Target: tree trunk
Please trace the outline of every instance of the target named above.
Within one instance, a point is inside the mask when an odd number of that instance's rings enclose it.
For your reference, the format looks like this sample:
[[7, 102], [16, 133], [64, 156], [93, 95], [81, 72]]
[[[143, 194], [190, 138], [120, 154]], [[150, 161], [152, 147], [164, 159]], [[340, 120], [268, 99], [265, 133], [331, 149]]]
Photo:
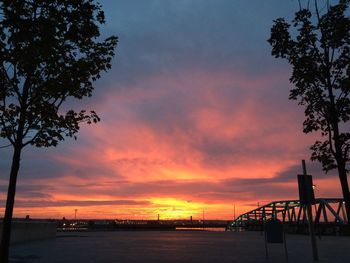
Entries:
[[[340, 141], [340, 139], [339, 124], [337, 119], [333, 119], [333, 134], [334, 146], [335, 150], [334, 157], [336, 161], [337, 165], [339, 179], [341, 184], [342, 192], [345, 204], [347, 221], [347, 225], [350, 225], [350, 195], [348, 181], [347, 177], [346, 162], [346, 157], [343, 152], [342, 148], [342, 144]], [[336, 116], [335, 114], [331, 116]]]
[[19, 170], [21, 153], [22, 149], [22, 144], [18, 143], [14, 145], [14, 150], [10, 175], [8, 190], [6, 206], [5, 214], [2, 227], [2, 233], [0, 247], [0, 263], [8, 263], [9, 249], [11, 231], [11, 227], [13, 212], [14, 203], [16, 190], [17, 175]]
[[350, 219], [349, 221], [350, 215], [350, 195], [348, 182], [346, 168], [345, 169], [345, 164], [338, 164], [338, 172], [342, 190], [344, 200], [345, 204], [347, 220], [347, 224], [350, 225]]

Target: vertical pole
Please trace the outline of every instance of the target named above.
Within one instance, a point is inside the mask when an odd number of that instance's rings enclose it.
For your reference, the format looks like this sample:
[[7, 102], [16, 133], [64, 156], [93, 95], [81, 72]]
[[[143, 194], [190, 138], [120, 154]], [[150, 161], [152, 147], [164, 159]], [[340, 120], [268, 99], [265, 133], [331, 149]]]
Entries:
[[265, 220], [265, 207], [263, 207], [262, 210], [262, 221], [263, 227], [262, 228], [261, 234], [262, 236], [264, 230], [265, 234], [266, 236], [265, 225], [266, 221]]
[[286, 259], [287, 263], [288, 261], [288, 253], [286, 241], [286, 234], [284, 229], [284, 225], [283, 227], [283, 239], [284, 243], [283, 241], [284, 245], [284, 247]]
[[266, 258], [267, 260], [269, 256], [268, 255], [268, 251], [267, 240], [267, 236], [265, 226], [264, 229], [264, 234], [265, 248]]
[[[259, 209], [260, 205], [258, 201], [257, 205], [257, 209]], [[256, 217], [257, 210], [255, 210], [255, 219], [257, 219], [257, 215]], [[262, 229], [263, 231], [263, 228]], [[262, 235], [262, 232], [261, 233]]]
[[[310, 236], [312, 247], [313, 257], [314, 261], [318, 261], [319, 260], [317, 247], [315, 233], [314, 227], [312, 214], [312, 210], [311, 203], [309, 202], [307, 202], [305, 211], [307, 214], [308, 223]], [[306, 175], [307, 175], [305, 160], [302, 160], [303, 174]]]
[[305, 160], [302, 160], [302, 164], [303, 174], [306, 175], [307, 175], [306, 165]]
[[202, 213], [203, 220], [202, 218], [203, 226], [203, 231], [205, 227], [204, 224], [204, 207], [203, 209], [203, 215]]
[[347, 217], [346, 212], [344, 207], [345, 203], [344, 201], [340, 201], [342, 202], [341, 205], [342, 212], [343, 216], [345, 222], [347, 222]]
[[234, 206], [234, 221], [236, 218], [235, 207], [235, 203]]
[[[235, 203], [234, 205], [234, 220], [236, 220], [236, 214], [235, 207]], [[235, 231], [237, 231], [237, 221], [235, 221]]]
[[319, 260], [317, 247], [315, 233], [313, 221], [312, 214], [312, 209], [310, 204], [307, 204], [306, 208], [307, 212], [309, 227], [311, 241], [312, 245], [313, 255], [314, 261], [318, 261]]

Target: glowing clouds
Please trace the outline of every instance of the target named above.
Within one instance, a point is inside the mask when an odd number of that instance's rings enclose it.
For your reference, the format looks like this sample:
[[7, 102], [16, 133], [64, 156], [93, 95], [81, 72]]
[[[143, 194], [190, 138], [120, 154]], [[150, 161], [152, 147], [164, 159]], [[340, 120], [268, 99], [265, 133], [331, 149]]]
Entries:
[[[237, 212], [249, 207], [258, 200], [265, 200], [293, 198], [296, 193], [292, 180], [280, 182], [279, 174], [297, 162], [296, 158], [303, 152], [308, 142], [306, 137], [299, 136], [297, 116], [290, 111], [288, 103], [278, 110], [266, 103], [266, 97], [272, 97], [277, 84], [275, 80], [268, 82], [273, 77], [248, 77], [241, 73], [223, 72], [200, 72], [196, 69], [179, 75], [157, 75], [137, 80], [130, 86], [119, 87], [105, 97], [100, 97], [98, 104], [102, 122], [93, 127], [83, 128], [78, 141], [64, 146], [57, 151], [51, 151], [45, 157], [61, 168], [44, 174], [45, 166], [32, 168], [38, 174], [36, 179], [21, 181], [28, 187], [19, 193], [16, 211], [18, 215], [28, 213], [40, 217], [40, 207], [48, 207], [46, 216], [58, 217], [71, 215], [74, 209], [79, 209], [80, 217], [93, 218], [153, 218], [160, 213], [163, 218], [181, 218], [198, 217], [205, 208], [206, 218], [217, 219], [226, 219], [232, 217], [232, 205], [236, 202]], [[42, 195], [35, 199], [28, 185], [41, 186], [35, 190]], [[26, 203], [25, 199], [32, 194], [33, 202]], [[27, 168], [32, 163], [28, 159]]]
[[[293, 102], [288, 101], [289, 75], [290, 69], [272, 59], [267, 42], [271, 21], [281, 13], [290, 14], [286, 3], [275, 0], [275, 10], [261, 1], [252, 3], [228, 1], [212, 1], [180, 3], [173, 1], [172, 8], [180, 8], [175, 17], [167, 2], [159, 1], [155, 12], [148, 8], [135, 8], [130, 2], [105, 1], [106, 13], [112, 21], [110, 29], [121, 38], [116, 62], [111, 73], [97, 83], [95, 93], [86, 109], [94, 108], [101, 118], [101, 122], [88, 128], [82, 127], [77, 142], [70, 140], [51, 150], [28, 150], [22, 164], [15, 215], [31, 214], [37, 217], [71, 217], [77, 208], [79, 216], [87, 218], [122, 218], [155, 219], [159, 213], [162, 218], [178, 218], [201, 217], [203, 208], [207, 219], [228, 219], [233, 217], [233, 204], [236, 204], [236, 214], [256, 206], [258, 200], [262, 203], [278, 199], [296, 198], [297, 194], [295, 175], [299, 172], [299, 161], [309, 156], [308, 147], [315, 138], [302, 134], [301, 126], [303, 114]], [[328, 186], [337, 187], [331, 177], [324, 178], [318, 167], [312, 174], [321, 178], [319, 193], [331, 195], [337, 193]], [[249, 33], [242, 29], [248, 20], [253, 26]], [[251, 5], [259, 6], [256, 16], [251, 16]], [[6, 181], [0, 181], [1, 192], [4, 197]], [[4, 162], [0, 159], [0, 171], [5, 175]], [[213, 21], [208, 13], [221, 14]]]

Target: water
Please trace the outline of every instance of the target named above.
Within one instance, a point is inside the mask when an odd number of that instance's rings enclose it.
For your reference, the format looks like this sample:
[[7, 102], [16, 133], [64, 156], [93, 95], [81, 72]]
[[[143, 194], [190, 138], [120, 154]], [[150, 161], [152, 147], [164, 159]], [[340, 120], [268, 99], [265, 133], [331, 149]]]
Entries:
[[189, 228], [185, 227], [181, 228], [182, 227], [176, 227], [176, 230], [179, 231], [213, 231], [220, 232], [225, 231], [225, 228], [210, 228], [206, 227], [208, 228], [197, 227]]

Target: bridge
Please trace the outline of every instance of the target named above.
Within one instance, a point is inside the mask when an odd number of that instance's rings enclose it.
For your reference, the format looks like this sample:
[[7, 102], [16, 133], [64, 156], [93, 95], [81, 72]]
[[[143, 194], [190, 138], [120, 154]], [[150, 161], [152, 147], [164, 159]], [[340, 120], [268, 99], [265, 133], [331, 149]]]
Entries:
[[[287, 231], [292, 232], [307, 232], [307, 215], [305, 206], [301, 205], [299, 200], [285, 200], [283, 201], [275, 201], [257, 208], [241, 215], [236, 218], [227, 226], [227, 230], [235, 231], [236, 230], [262, 230], [265, 222], [272, 218], [280, 219], [287, 227]], [[313, 216], [313, 220], [315, 224], [316, 230], [319, 234], [337, 231], [341, 231], [346, 228], [347, 222], [344, 200], [340, 198], [317, 198], [312, 206]]]

